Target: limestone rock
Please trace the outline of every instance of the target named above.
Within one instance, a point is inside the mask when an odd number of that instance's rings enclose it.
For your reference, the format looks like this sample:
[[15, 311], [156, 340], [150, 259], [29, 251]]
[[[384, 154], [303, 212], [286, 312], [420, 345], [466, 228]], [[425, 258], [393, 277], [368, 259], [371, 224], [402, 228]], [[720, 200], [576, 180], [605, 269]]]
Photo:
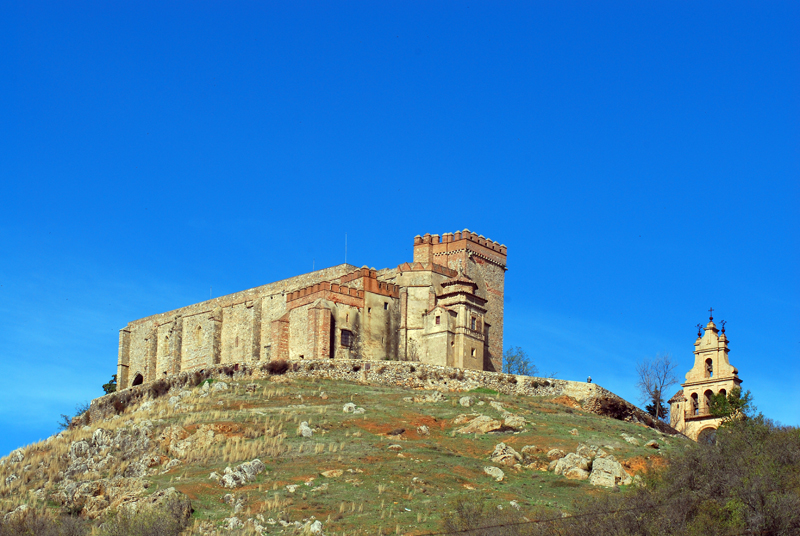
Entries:
[[523, 429], [527, 421], [521, 416], [514, 415], [508, 414], [505, 418], [503, 423], [504, 427], [517, 431], [519, 431]]
[[499, 482], [504, 479], [504, 472], [499, 468], [492, 466], [488, 466], [483, 468], [485, 473]]
[[554, 449], [549, 450], [546, 455], [548, 459], [552, 460], [556, 460], [562, 458], [566, 455], [564, 451], [563, 450], [554, 448]]
[[464, 407], [470, 407], [472, 404], [474, 399], [472, 397], [468, 396], [464, 396], [459, 399], [459, 404]]
[[574, 428], [568, 432], [572, 435], [573, 435], [577, 436], [579, 432], [578, 431], [576, 428]]
[[611, 457], [604, 458], [596, 458], [592, 465], [592, 469], [589, 480], [591, 484], [608, 487], [613, 487], [617, 485], [627, 485], [631, 483], [632, 479], [624, 469], [621, 464]]
[[570, 453], [565, 456], [550, 463], [553, 467], [552, 471], [558, 475], [563, 475], [573, 468], [578, 468], [584, 471], [589, 471], [592, 465], [592, 461], [575, 453]]
[[337, 470], [330, 470], [319, 473], [323, 476], [327, 478], [335, 478], [339, 477], [343, 475], [343, 470], [339, 469], [335, 469]]
[[297, 432], [297, 434], [305, 438], [310, 438], [313, 434], [313, 430], [309, 427], [308, 422], [304, 421], [300, 423]]
[[453, 419], [453, 424], [458, 425], [466, 423], [481, 415], [477, 413], [473, 413], [471, 414], [460, 414]]
[[574, 480], [587, 480], [591, 474], [585, 470], [578, 467], [572, 467], [563, 474], [567, 479]]
[[659, 449], [660, 447], [659, 443], [657, 441], [653, 440], [646, 442], [644, 446], [647, 447], [655, 449]]
[[421, 425], [417, 427], [417, 433], [422, 436], [426, 436], [430, 434], [429, 427], [425, 425]]
[[488, 416], [482, 415], [471, 421], [465, 426], [457, 430], [457, 433], [463, 434], [476, 433], [482, 434], [501, 430], [503, 426], [501, 422]]
[[216, 473], [212, 473], [211, 478], [218, 477], [219, 484], [226, 488], [237, 488], [255, 479], [257, 475], [264, 471], [266, 468], [262, 462], [258, 459], [240, 464], [233, 469], [226, 467], [224, 474], [220, 477]]
[[523, 447], [519, 451], [524, 457], [529, 458], [542, 451], [543, 450], [533, 445], [527, 445]]
[[435, 391], [428, 393], [423, 396], [418, 396], [412, 398], [415, 403], [433, 403], [445, 401], [446, 399], [442, 393], [438, 391]]
[[350, 402], [346, 403], [343, 407], [343, 412], [346, 413], [352, 413], [355, 411], [356, 407], [355, 403]]
[[492, 462], [508, 466], [513, 466], [522, 461], [522, 455], [512, 448], [504, 443], [498, 443], [495, 447], [490, 457]]
[[215, 393], [227, 390], [229, 388], [227, 383], [223, 381], [217, 381], [215, 382], [214, 382], [211, 388], [211, 393]]

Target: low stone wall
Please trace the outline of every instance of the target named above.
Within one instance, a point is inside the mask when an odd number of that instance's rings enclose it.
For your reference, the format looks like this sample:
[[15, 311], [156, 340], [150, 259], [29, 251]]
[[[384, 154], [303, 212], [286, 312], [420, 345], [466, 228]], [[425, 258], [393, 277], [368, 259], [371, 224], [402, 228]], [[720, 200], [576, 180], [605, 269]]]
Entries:
[[[459, 392], [480, 388], [485, 388], [509, 395], [540, 397], [570, 396], [578, 401], [585, 410], [633, 422], [639, 422], [668, 433], [676, 432], [661, 422], [654, 422], [650, 416], [615, 394], [596, 384], [548, 378], [542, 378], [431, 365], [414, 362], [345, 360], [303, 360], [285, 363], [288, 367], [283, 374], [289, 377], [323, 379], [398, 386], [410, 389], [424, 389]], [[230, 379], [242, 381], [264, 379], [271, 376], [270, 367], [275, 367], [275, 362], [220, 365], [212, 368], [184, 372], [153, 382], [122, 390], [91, 401], [89, 419], [93, 421], [103, 419], [122, 412], [128, 405], [150, 398], [156, 398], [176, 389], [198, 385], [207, 379]], [[609, 402], [614, 414], [608, 412]]]

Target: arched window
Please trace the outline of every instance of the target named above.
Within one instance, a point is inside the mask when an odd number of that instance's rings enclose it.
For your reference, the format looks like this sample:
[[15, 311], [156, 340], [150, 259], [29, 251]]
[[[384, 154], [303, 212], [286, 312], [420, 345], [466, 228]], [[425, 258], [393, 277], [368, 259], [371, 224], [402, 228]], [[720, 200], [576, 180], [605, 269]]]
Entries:
[[719, 394], [723, 396], [727, 397], [727, 393], [725, 389], [720, 389]]
[[713, 377], [713, 359], [709, 358], [705, 360], [705, 375], [708, 379]]
[[138, 373], [137, 373], [134, 378], [132, 384], [132, 386], [141, 385], [143, 382], [143, 378], [142, 374]]
[[697, 393], [692, 393], [690, 401], [691, 401], [691, 412], [694, 416], [699, 414], [699, 408], [698, 397]]
[[713, 396], [713, 392], [710, 390], [706, 390], [704, 393], [704, 413], [710, 413], [710, 409], [711, 401]]

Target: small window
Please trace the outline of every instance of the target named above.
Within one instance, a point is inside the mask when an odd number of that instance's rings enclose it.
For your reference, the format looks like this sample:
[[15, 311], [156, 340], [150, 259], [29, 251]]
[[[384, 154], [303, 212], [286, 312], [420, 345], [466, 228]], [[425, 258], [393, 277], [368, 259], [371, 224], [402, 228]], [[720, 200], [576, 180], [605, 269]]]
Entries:
[[304, 359], [304, 355], [299, 355], [299, 359]]
[[384, 305], [384, 310], [388, 310], [388, 302], [385, 302]]
[[347, 313], [346, 316], [346, 322], [349, 322], [349, 313]]
[[441, 323], [441, 317], [437, 315], [435, 318], [435, 323], [436, 325], [440, 325]]
[[348, 330], [341, 330], [341, 345], [345, 347], [351, 347], [352, 343], [352, 332]]
[[471, 356], [474, 357], [476, 356], [476, 352], [475, 348], [472, 348], [471, 351]]
[[471, 319], [471, 328], [473, 331], [476, 330], [476, 319], [477, 318], [473, 317]]
[[372, 313], [371, 312], [371, 308], [369, 306], [368, 308], [368, 314]]

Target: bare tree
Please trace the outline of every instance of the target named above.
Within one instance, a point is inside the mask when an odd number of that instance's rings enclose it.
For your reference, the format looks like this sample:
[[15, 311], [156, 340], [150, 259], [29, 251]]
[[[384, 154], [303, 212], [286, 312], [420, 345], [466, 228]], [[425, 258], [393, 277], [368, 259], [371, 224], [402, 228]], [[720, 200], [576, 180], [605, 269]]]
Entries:
[[508, 347], [504, 353], [503, 360], [503, 372], [510, 374], [531, 376], [535, 376], [538, 372], [538, 368], [530, 362], [526, 353], [521, 347]]
[[664, 406], [664, 396], [667, 389], [678, 382], [674, 372], [677, 366], [672, 360], [669, 354], [663, 354], [649, 360], [643, 360], [637, 363], [638, 387], [640, 394], [640, 399], [643, 403], [648, 404], [647, 409], [654, 417], [664, 420], [667, 416], [667, 410]]

